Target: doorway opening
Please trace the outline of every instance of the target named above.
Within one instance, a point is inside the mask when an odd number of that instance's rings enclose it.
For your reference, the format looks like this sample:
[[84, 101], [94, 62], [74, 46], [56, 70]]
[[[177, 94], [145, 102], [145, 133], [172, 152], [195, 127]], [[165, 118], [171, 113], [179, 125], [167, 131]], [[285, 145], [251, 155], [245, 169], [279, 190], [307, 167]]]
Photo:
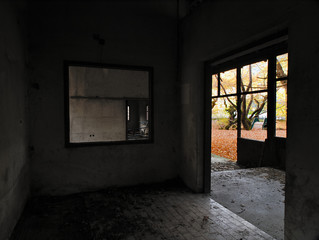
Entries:
[[209, 170], [205, 170], [205, 181], [207, 185], [207, 177], [209, 173], [209, 187], [213, 199], [275, 238], [283, 240], [285, 189], [285, 148], [287, 133], [287, 100], [288, 66], [287, 37], [284, 41], [280, 41], [273, 45], [253, 48], [242, 53], [237, 53], [232, 56], [225, 56], [221, 59], [207, 62], [206, 67], [206, 87], [210, 86], [209, 95], [206, 99], [210, 105], [206, 104], [206, 122], [210, 121], [210, 126], [205, 128], [210, 130], [209, 141], [210, 159], [206, 158], [205, 167], [209, 166]]
[[272, 147], [279, 148], [283, 147], [279, 143], [285, 142], [287, 135], [287, 94], [288, 72], [288, 53], [273, 53], [273, 55], [260, 56], [259, 59], [254, 59], [243, 63], [239, 63], [233, 68], [212, 71], [209, 76], [211, 83], [211, 97], [210, 95], [211, 107], [210, 111], [211, 119], [211, 133], [210, 140], [211, 159], [212, 163], [223, 161], [237, 162], [239, 164], [249, 167], [271, 166], [284, 169], [284, 159], [275, 152], [270, 152]]

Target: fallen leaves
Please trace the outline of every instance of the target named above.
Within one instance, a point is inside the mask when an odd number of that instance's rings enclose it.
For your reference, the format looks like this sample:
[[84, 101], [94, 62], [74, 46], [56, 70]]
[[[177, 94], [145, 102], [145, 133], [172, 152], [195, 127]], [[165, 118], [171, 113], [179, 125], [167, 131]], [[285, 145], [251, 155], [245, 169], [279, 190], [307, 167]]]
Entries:
[[[237, 130], [226, 130], [212, 129], [212, 136], [211, 153], [231, 160], [232, 161], [236, 162], [237, 160]], [[259, 129], [261, 130], [249, 130], [251, 131], [243, 130], [241, 131], [241, 135], [243, 138], [252, 139], [256, 140], [263, 141], [267, 138], [267, 130], [263, 130]], [[276, 130], [276, 135], [279, 137], [285, 137], [286, 135], [286, 130]]]

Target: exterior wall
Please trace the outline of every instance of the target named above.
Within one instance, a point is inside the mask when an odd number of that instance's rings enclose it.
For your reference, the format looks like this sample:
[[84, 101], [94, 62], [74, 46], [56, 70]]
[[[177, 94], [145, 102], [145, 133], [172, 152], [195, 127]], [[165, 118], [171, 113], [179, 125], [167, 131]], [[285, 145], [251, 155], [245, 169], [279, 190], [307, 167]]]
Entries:
[[[32, 157], [32, 189], [35, 194], [66, 194], [103, 188], [111, 186], [118, 186], [163, 181], [177, 176], [177, 161], [180, 157], [179, 130], [179, 115], [176, 79], [177, 73], [176, 69], [177, 59], [177, 34], [176, 1], [146, 1], [113, 0], [106, 1], [30, 1], [28, 15], [30, 51], [30, 59], [32, 67], [31, 82], [34, 87], [31, 91], [31, 128], [33, 132], [31, 139], [31, 144], [34, 150]], [[64, 95], [63, 60], [91, 62], [98, 62], [123, 65], [150, 66], [154, 68], [153, 92], [154, 104], [154, 144], [130, 144], [69, 148], [64, 148]], [[94, 38], [97, 34], [106, 41], [102, 47]]]
[[204, 106], [204, 61], [214, 58], [222, 54], [288, 27], [289, 31], [289, 55], [288, 114], [288, 130], [286, 168], [287, 172], [285, 218], [285, 239], [317, 239], [319, 234], [318, 222], [319, 218], [318, 204], [319, 200], [319, 186], [317, 152], [319, 129], [319, 120], [318, 111], [314, 110], [318, 108], [318, 93], [319, 85], [317, 69], [318, 69], [319, 39], [318, 27], [319, 5], [318, 1], [206, 1], [201, 6], [183, 20], [182, 33], [181, 70], [182, 117], [186, 121], [182, 121], [182, 161], [179, 165], [182, 178], [194, 191], [203, 191], [203, 168], [204, 110], [202, 106]]
[[25, 204], [29, 192], [27, 136], [26, 102], [26, 88], [25, 47], [24, 37], [22, 33], [23, 23], [23, 18], [21, 18], [17, 7], [9, 2], [0, 1], [0, 6], [0, 240], [8, 239], [9, 236], [19, 218]]

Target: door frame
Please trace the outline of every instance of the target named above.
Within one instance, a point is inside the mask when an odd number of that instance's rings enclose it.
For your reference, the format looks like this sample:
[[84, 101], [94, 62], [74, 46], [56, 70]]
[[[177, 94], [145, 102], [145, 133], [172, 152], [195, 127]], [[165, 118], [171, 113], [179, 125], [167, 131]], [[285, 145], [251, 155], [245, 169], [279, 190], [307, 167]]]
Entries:
[[[275, 110], [276, 100], [276, 56], [288, 52], [288, 31], [286, 28], [285, 30], [257, 41], [212, 59], [205, 62], [204, 75], [204, 125], [203, 132], [204, 139], [203, 180], [203, 192], [208, 193], [211, 191], [211, 132], [212, 128], [211, 123], [211, 103], [212, 95], [211, 97], [212, 81], [211, 76], [215, 73], [234, 68], [240, 68], [245, 65], [265, 58], [269, 60], [268, 67], [268, 110], [267, 108], [268, 115], [267, 120], [268, 124], [267, 131], [267, 137], [270, 143], [275, 142], [275, 122], [276, 114]], [[239, 83], [239, 78], [237, 75], [237, 92], [238, 106], [240, 106], [240, 100]], [[240, 128], [237, 132], [237, 141], [242, 138], [240, 136]], [[238, 121], [240, 127], [240, 111], [238, 108]]]

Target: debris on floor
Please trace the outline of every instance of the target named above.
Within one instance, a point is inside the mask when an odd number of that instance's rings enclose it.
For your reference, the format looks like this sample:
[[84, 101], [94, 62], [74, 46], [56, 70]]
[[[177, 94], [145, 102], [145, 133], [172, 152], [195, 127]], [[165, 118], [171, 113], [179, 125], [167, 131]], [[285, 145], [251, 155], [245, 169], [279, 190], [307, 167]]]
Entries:
[[190, 239], [194, 240], [199, 239], [203, 240], [216, 239], [273, 239], [272, 237], [225, 208], [210, 198], [210, 194], [195, 194], [179, 183], [174, 181], [169, 183], [144, 186], [119, 188], [112, 188], [102, 191], [74, 194], [69, 196], [49, 197], [40, 197], [31, 199], [13, 233], [11, 240], [68, 240], [72, 239], [81, 240], [180, 240]]
[[261, 168], [255, 168], [231, 170], [215, 172], [212, 171], [211, 176], [211, 195], [214, 200], [230, 210], [269, 234], [279, 240], [284, 238], [284, 209], [285, 193], [284, 189], [285, 183], [285, 172], [283, 171], [272, 168], [263, 167]]
[[211, 157], [211, 171], [216, 172], [220, 171], [233, 170], [239, 169], [243, 168], [235, 162], [229, 159], [212, 154]]

